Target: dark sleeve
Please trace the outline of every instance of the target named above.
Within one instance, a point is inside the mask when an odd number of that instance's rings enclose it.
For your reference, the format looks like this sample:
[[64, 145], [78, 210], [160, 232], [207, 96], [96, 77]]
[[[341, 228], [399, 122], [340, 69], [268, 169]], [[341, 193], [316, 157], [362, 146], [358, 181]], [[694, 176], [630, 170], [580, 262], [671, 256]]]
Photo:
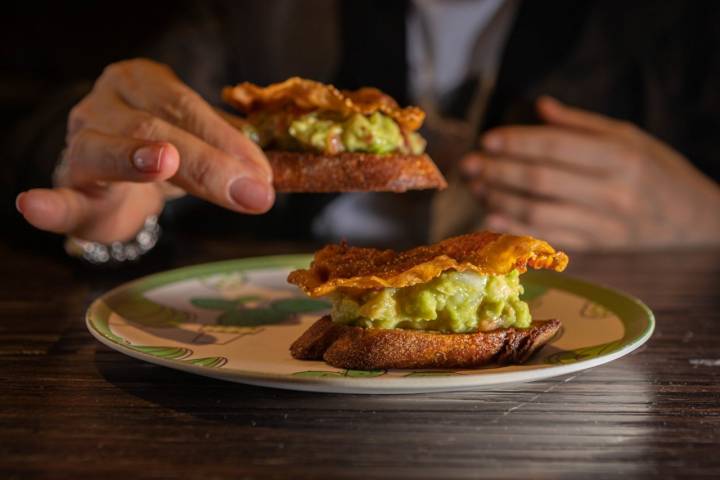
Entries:
[[638, 11], [635, 18], [637, 26], [649, 18], [655, 18], [658, 26], [652, 36], [640, 37], [637, 28], [628, 30], [634, 32], [633, 42], [639, 46], [635, 54], [642, 71], [642, 83], [644, 87], [644, 128], [685, 155], [695, 166], [717, 182], [720, 182], [720, 91], [720, 13], [720, 3], [707, 1], [689, 2], [675, 2], [651, 3]]

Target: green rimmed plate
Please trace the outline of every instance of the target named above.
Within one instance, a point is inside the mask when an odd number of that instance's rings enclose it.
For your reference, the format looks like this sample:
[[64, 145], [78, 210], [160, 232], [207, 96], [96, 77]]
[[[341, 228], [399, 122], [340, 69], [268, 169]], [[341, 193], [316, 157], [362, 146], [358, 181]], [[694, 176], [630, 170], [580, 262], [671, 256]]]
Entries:
[[553, 272], [532, 271], [521, 276], [534, 318], [559, 318], [563, 324], [561, 332], [526, 364], [518, 366], [490, 367], [473, 370], [415, 370], [365, 371], [336, 369], [322, 362], [294, 360], [289, 353], [289, 346], [313, 322], [328, 310], [327, 302], [305, 298], [296, 287], [286, 282], [288, 271], [309, 265], [311, 257], [306, 255], [249, 258], [188, 267], [152, 275], [118, 287], [94, 301], [86, 315], [88, 330], [102, 343], [126, 355], [167, 367], [224, 380], [286, 389], [346, 393], [412, 393], [480, 389], [502, 384], [537, 380], [566, 374], [607, 363], [630, 353], [648, 340], [654, 329], [654, 315], [641, 301], [619, 292]]

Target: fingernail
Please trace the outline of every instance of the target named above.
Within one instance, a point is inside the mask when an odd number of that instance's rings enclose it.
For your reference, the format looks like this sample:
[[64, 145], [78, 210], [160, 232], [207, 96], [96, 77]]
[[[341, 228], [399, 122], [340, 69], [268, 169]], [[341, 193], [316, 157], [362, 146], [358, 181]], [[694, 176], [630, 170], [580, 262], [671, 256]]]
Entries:
[[264, 212], [270, 208], [274, 199], [274, 194], [272, 190], [268, 185], [251, 178], [245, 177], [239, 177], [230, 184], [229, 191], [230, 196], [233, 201], [240, 206], [248, 210], [256, 212]]
[[503, 143], [502, 139], [499, 135], [493, 134], [488, 134], [483, 137], [482, 143], [485, 149], [491, 151], [499, 151], [503, 147]]
[[21, 199], [25, 194], [25, 192], [21, 192], [21, 193], [17, 195], [15, 203], [16, 208], [19, 213], [24, 214], [24, 213], [20, 205]]
[[158, 173], [161, 169], [161, 163], [164, 145], [147, 145], [137, 149], [134, 153], [132, 159], [132, 163], [135, 168], [142, 173]]

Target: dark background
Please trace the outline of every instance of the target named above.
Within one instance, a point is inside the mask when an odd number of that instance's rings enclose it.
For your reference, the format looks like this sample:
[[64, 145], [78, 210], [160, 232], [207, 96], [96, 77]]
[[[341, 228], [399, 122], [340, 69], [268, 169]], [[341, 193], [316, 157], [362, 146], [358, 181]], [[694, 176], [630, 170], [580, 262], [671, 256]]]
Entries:
[[143, 2], [132, 0], [116, 3], [83, 1], [71, 2], [14, 2], [6, 4], [0, 17], [0, 57], [2, 64], [0, 72], [0, 118], [3, 132], [8, 132], [18, 120], [26, 116], [57, 90], [58, 86], [76, 81], [96, 78], [107, 63], [137, 55], [144, 44], [155, 35], [162, 32], [161, 26], [173, 17], [173, 12], [181, 11], [189, 6], [189, 2]]

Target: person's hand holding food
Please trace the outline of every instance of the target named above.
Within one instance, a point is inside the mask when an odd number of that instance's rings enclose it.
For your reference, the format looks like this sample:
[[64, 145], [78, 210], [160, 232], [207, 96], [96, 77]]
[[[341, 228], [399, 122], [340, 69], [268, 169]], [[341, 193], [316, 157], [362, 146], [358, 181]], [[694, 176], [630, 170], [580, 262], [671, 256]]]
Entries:
[[677, 245], [716, 244], [720, 238], [720, 188], [710, 179], [698, 171], [680, 153], [631, 124], [594, 113], [567, 106], [551, 98], [545, 97], [538, 100], [537, 111], [546, 124], [537, 126], [503, 126], [488, 131], [481, 139], [483, 150], [469, 154], [462, 160], [461, 167], [468, 177], [472, 191], [489, 207], [484, 226], [495, 230], [534, 235], [570, 247], [657, 247]]
[[138, 58], [109, 65], [97, 80], [91, 92], [72, 109], [68, 121], [66, 141], [67, 145], [54, 176], [55, 188], [29, 190], [18, 195], [17, 206], [27, 221], [40, 229], [104, 243], [126, 240], [136, 234], [148, 217], [161, 212], [166, 198], [188, 193], [235, 211], [246, 213], [263, 213], [273, 205], [272, 171], [261, 149], [229, 123], [196, 93], [180, 81], [168, 66]]

